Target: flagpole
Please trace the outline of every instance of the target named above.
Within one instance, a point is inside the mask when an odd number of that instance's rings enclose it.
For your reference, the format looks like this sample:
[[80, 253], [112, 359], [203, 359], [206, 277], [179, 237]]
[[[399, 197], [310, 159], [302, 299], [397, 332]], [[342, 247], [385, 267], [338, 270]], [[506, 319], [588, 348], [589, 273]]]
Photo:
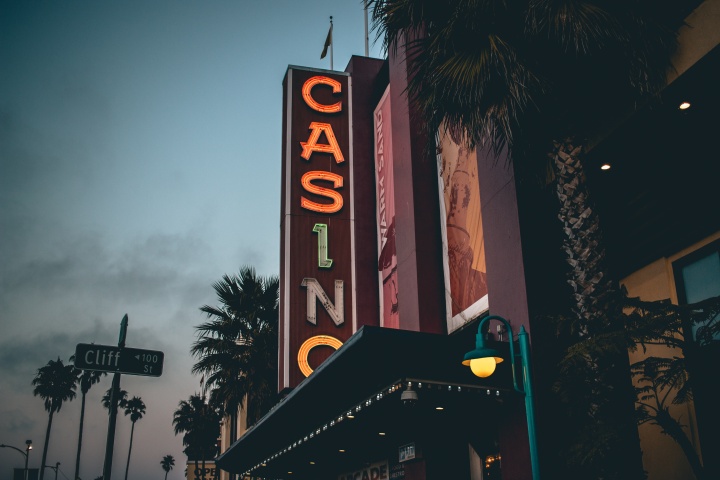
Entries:
[[330, 16], [330, 32], [331, 37], [330, 48], [330, 70], [333, 70], [333, 45], [334, 43], [332, 37], [333, 25], [332, 16]]
[[365, 32], [364, 30], [365, 36], [365, 56], [369, 58], [369, 44], [368, 21], [368, 5], [367, 0], [364, 0], [364, 24]]

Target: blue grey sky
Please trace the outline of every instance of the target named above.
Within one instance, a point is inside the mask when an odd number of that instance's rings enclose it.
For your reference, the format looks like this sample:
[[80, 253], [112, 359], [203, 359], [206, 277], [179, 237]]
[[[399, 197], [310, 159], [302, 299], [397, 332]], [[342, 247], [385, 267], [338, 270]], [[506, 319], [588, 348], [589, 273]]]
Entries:
[[[34, 441], [29, 466], [39, 467], [47, 419], [42, 400], [32, 396], [31, 381], [37, 369], [52, 359], [67, 360], [78, 343], [116, 344], [121, 317], [129, 314], [128, 346], [165, 351], [165, 369], [161, 378], [123, 376], [122, 387], [146, 401], [147, 415], [137, 423], [129, 478], [136, 480], [158, 479], [163, 473], [158, 462], [168, 453], [178, 460], [168, 479], [182, 479], [184, 470], [181, 439], [173, 434], [171, 419], [178, 402], [199, 389], [199, 379], [190, 374], [194, 326], [204, 321], [198, 307], [216, 303], [212, 283], [243, 265], [253, 265], [261, 275], [277, 275], [279, 268], [279, 223], [282, 93], [282, 80], [288, 64], [329, 69], [329, 58], [319, 59], [332, 14], [334, 18], [334, 67], [342, 71], [352, 55], [364, 54], [364, 29], [362, 0], [192, 1], [188, 0], [0, 1], [0, 399], [0, 443], [23, 447], [26, 438]], [[110, 384], [109, 376], [89, 392], [81, 477], [85, 480], [101, 475], [107, 418], [98, 400]], [[47, 463], [61, 462], [59, 478], [73, 478], [80, 399], [67, 404], [55, 415]], [[113, 477], [123, 476], [131, 422], [119, 416]], [[10, 449], [0, 449], [0, 478], [8, 478], [13, 467], [22, 467], [23, 457]], [[371, 32], [371, 56], [382, 56], [380, 45], [373, 45]]]

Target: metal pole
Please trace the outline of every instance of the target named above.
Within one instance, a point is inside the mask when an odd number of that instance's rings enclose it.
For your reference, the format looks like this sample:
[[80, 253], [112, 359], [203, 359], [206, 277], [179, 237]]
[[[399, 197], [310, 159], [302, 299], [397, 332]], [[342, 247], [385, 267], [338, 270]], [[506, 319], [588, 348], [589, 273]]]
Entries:
[[532, 475], [533, 480], [538, 480], [540, 479], [535, 420], [534, 404], [533, 399], [533, 389], [531, 375], [531, 361], [530, 352], [529, 335], [522, 325], [518, 334], [518, 340], [520, 347], [520, 353], [522, 366], [523, 380], [523, 389], [525, 393], [525, 405], [527, 421]]
[[367, 0], [364, 0], [364, 22], [365, 44], [365, 56], [369, 58], [369, 41], [368, 18], [368, 5]]
[[44, 468], [51, 468], [55, 473], [55, 480], [57, 480], [57, 478], [60, 462], [57, 462], [55, 466], [48, 465], [44, 465], [43, 469]]
[[518, 334], [518, 340], [520, 351], [522, 382], [522, 389], [519, 385], [517, 371], [515, 363], [516, 357], [514, 346], [514, 336], [511, 324], [503, 317], [496, 315], [490, 315], [481, 320], [478, 326], [478, 338], [482, 337], [482, 328], [484, 324], [491, 320], [496, 320], [501, 322], [506, 328], [510, 336], [509, 341], [511, 364], [514, 390], [524, 395], [529, 445], [532, 476], [532, 480], [540, 480], [540, 474], [537, 445], [534, 405], [533, 404], [533, 390], [531, 374], [531, 364], [529, 335], [522, 325]]
[[330, 29], [331, 33], [330, 52], [330, 70], [333, 70], [333, 52], [334, 38], [332, 37], [333, 33], [333, 25], [332, 16], [330, 16], [330, 22], [331, 24]]
[[24, 452], [18, 448], [13, 446], [4, 444], [0, 444], [0, 448], [10, 448], [15, 450], [25, 456], [25, 460], [24, 479], [27, 480], [28, 476], [28, 456], [31, 444], [31, 440], [30, 442], [29, 440], [25, 443], [27, 444], [26, 451], [27, 452]]
[[25, 459], [24, 478], [24, 480], [28, 480], [28, 464], [29, 456], [30, 446], [29, 444], [26, 448]]
[[[105, 455], [103, 471], [103, 480], [111, 480], [111, 475], [113, 455], [115, 431], [120, 388], [120, 373], [115, 373], [113, 377], [110, 404], [111, 402], [108, 424], [108, 429]], [[122, 318], [118, 346], [124, 349], [128, 323], [128, 317], [127, 314]]]

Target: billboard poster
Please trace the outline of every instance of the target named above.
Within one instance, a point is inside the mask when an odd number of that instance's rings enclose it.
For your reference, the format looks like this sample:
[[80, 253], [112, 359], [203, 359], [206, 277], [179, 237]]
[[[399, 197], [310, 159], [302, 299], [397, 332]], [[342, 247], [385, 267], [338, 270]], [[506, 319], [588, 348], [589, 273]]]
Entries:
[[379, 255], [378, 264], [380, 293], [380, 326], [399, 329], [397, 266], [397, 256], [395, 238], [395, 196], [393, 167], [390, 98], [389, 100], [390, 85], [389, 85], [374, 112], [375, 166], [376, 180], [376, 213], [378, 229], [378, 249]]
[[441, 128], [437, 138], [440, 193], [446, 296], [446, 309], [448, 313], [448, 332], [452, 332], [488, 310], [489, 306], [487, 293], [486, 268], [481, 205], [476, 152], [468, 149], [456, 143], [445, 129]]
[[284, 82], [284, 104], [281, 221], [280, 324], [280, 354], [279, 389], [296, 387], [355, 332], [353, 260], [354, 251], [352, 223], [352, 154], [350, 138], [351, 84], [348, 73], [293, 67], [289, 67]]

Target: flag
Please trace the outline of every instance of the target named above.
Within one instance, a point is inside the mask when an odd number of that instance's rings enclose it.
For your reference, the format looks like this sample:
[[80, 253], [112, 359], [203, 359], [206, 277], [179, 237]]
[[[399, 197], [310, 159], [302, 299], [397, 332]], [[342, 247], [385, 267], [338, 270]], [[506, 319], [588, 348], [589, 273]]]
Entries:
[[321, 59], [325, 58], [329, 46], [331, 45], [332, 41], [332, 28], [333, 30], [332, 23], [331, 24], [324, 45], [323, 50], [321, 54]]

